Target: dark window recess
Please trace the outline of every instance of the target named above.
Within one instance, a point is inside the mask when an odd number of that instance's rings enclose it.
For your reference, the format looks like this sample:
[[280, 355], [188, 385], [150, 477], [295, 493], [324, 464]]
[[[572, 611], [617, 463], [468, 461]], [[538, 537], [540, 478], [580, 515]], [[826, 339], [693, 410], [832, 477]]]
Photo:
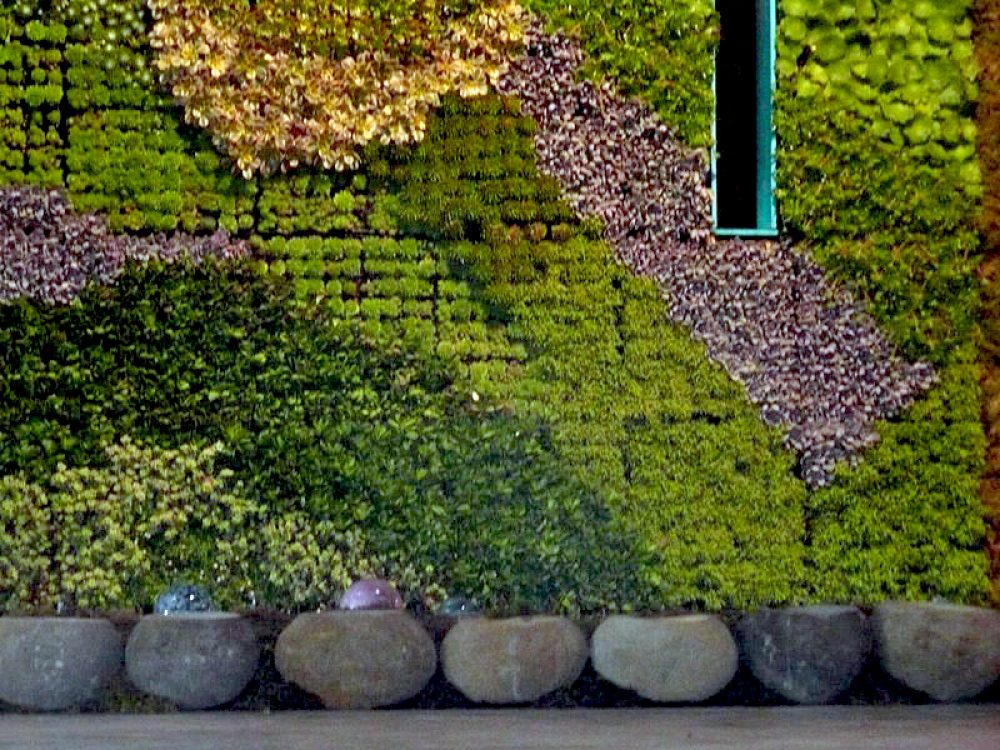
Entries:
[[758, 226], [758, 88], [758, 74], [762, 67], [758, 58], [757, 27], [757, 4], [752, 0], [717, 0], [716, 6], [721, 18], [721, 38], [716, 67], [716, 166], [715, 185], [717, 205], [717, 224], [719, 228], [753, 228]]

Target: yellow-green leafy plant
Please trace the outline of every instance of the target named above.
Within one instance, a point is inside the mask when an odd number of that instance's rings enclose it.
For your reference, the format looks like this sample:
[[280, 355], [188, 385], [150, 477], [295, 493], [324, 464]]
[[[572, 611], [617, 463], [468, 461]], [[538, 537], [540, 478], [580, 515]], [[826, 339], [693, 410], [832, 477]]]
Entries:
[[42, 488], [25, 480], [23, 476], [0, 476], [0, 608], [17, 610], [35, 602], [48, 602], [48, 584], [50, 561], [48, 556], [50, 516]]
[[273, 517], [260, 529], [257, 577], [258, 594], [265, 603], [278, 604], [286, 610], [321, 609], [332, 606], [353, 581], [370, 577], [388, 577], [403, 592], [418, 592], [425, 607], [438, 602], [447, 594], [442, 587], [426, 579], [433, 576], [419, 575], [412, 565], [396, 564], [373, 553], [363, 531], [358, 525], [344, 530], [332, 521], [314, 519], [305, 513], [291, 511]]
[[149, 0], [155, 23], [150, 37], [161, 79], [184, 105], [188, 122], [210, 129], [218, 146], [232, 157], [245, 176], [308, 164], [343, 170], [359, 165], [359, 149], [370, 141], [401, 144], [422, 140], [428, 113], [443, 94], [454, 91], [464, 96], [483, 95], [502, 73], [507, 53], [521, 41], [523, 10], [515, 0], [265, 0], [252, 4], [239, 0]]
[[330, 521], [316, 521], [303, 513], [290, 512], [270, 520], [261, 530], [260, 593], [265, 601], [278, 602], [288, 608], [324, 607], [336, 601], [339, 594], [358, 578], [375, 576], [378, 562], [366, 559], [364, 537], [358, 529], [339, 530]]
[[151, 601], [161, 589], [178, 579], [207, 584], [223, 605], [243, 598], [250, 590], [255, 547], [254, 534], [248, 533], [259, 514], [256, 504], [241, 495], [242, 483], [232, 481], [232, 471], [215, 465], [224, 446], [217, 444], [202, 448], [188, 444], [172, 451], [144, 445], [127, 437], [105, 448], [107, 467], [60, 467], [42, 487], [16, 476], [4, 478], [0, 486], [0, 522], [8, 531], [0, 545], [0, 587], [9, 592], [6, 609], [48, 609], [61, 602], [85, 609], [128, 606]]

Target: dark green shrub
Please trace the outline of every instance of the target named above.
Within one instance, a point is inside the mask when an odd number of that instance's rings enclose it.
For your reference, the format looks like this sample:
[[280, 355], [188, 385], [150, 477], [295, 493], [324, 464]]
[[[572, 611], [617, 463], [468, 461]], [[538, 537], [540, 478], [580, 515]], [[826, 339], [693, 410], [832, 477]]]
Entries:
[[[412, 593], [433, 598], [444, 590], [473, 594], [492, 608], [591, 609], [648, 602], [640, 573], [646, 558], [612, 517], [600, 491], [573, 478], [537, 421], [492, 414], [483, 399], [455, 381], [448, 363], [361, 339], [349, 325], [337, 325], [322, 309], [295, 307], [290, 288], [248, 269], [211, 269], [153, 265], [125, 272], [115, 288], [90, 287], [74, 305], [57, 309], [20, 301], [0, 309], [0, 473], [20, 475], [27, 486], [50, 484], [63, 465], [97, 477], [113, 467], [102, 447], [126, 434], [157, 446], [223, 441], [228, 451], [224, 465], [263, 519], [262, 546], [247, 552], [247, 577], [261, 596], [282, 607], [315, 606], [349, 575], [370, 571], [390, 576]], [[296, 557], [279, 551], [290, 528], [311, 528], [306, 568], [315, 571], [332, 543], [339, 565], [328, 584], [304, 581], [295, 572]], [[75, 534], [96, 534], [80, 516]], [[128, 603], [141, 604], [135, 589], [121, 594]]]

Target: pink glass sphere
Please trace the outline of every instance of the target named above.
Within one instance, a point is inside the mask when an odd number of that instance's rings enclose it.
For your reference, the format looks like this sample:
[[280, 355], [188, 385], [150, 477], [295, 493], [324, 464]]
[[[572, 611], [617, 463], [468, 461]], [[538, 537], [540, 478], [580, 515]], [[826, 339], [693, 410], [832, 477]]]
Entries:
[[400, 595], [388, 581], [381, 579], [362, 579], [354, 583], [344, 592], [339, 602], [339, 608], [345, 610], [400, 609], [404, 606]]

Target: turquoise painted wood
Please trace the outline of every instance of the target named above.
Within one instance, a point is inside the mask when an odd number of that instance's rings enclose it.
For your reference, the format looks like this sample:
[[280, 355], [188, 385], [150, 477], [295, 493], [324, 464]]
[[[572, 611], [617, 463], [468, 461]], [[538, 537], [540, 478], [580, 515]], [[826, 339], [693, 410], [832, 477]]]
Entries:
[[756, 0], [757, 4], [757, 156], [757, 229], [777, 232], [777, 216], [775, 200], [776, 177], [775, 156], [776, 145], [773, 121], [773, 108], [775, 83], [776, 27], [776, 0]]
[[[775, 64], [777, 15], [776, 0], [756, 0], [756, 57], [757, 65], [756, 118], [756, 227], [718, 227], [718, 189], [713, 190], [713, 223], [718, 236], [769, 237], [778, 235], [777, 207], [775, 198], [776, 184], [776, 140], [773, 121], [774, 93], [776, 82]], [[717, 148], [712, 146], [711, 167], [713, 178], [717, 179]], [[716, 127], [713, 120], [713, 143], [717, 143]], [[716, 84], [713, 76], [713, 96], [717, 99]]]

